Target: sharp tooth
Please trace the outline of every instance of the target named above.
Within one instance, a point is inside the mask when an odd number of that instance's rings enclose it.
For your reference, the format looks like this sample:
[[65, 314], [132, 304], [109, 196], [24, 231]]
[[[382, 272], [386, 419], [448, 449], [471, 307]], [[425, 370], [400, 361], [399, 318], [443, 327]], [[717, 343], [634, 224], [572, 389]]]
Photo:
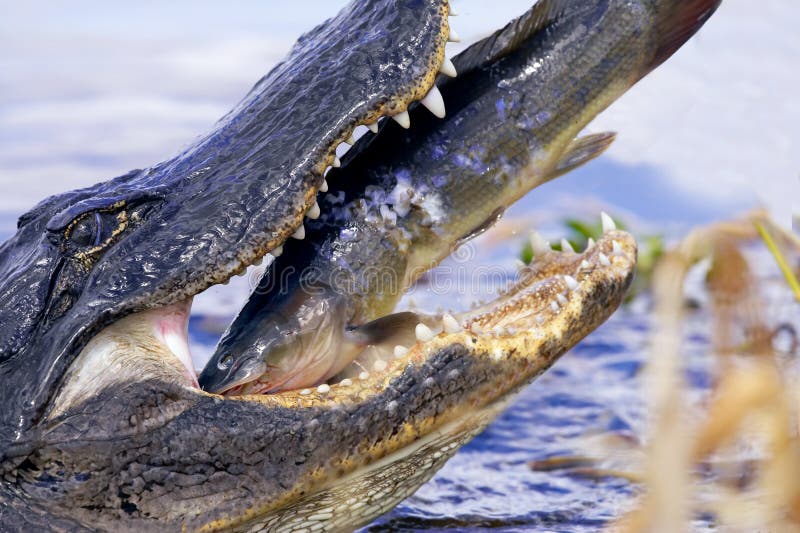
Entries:
[[449, 4], [449, 16], [458, 16], [458, 14], [452, 4], [452, 0]]
[[301, 225], [292, 236], [292, 238], [299, 240], [303, 240], [305, 237], [305, 229], [303, 225]]
[[611, 266], [611, 263], [609, 259], [604, 253], [599, 253], [599, 258], [601, 265], [606, 266]]
[[320, 214], [320, 208], [317, 201], [316, 203], [316, 200], [314, 204], [305, 215], [310, 219], [315, 220], [319, 218]]
[[304, 396], [307, 395], [311, 394], [312, 391], [309, 389], [302, 389], [299, 394]]
[[590, 237], [587, 242], [587, 246], [586, 249], [587, 251], [593, 249], [596, 244], [595, 240], [594, 239]]
[[383, 372], [387, 367], [387, 362], [381, 359], [377, 359], [373, 364], [373, 367], [376, 372]]
[[612, 246], [612, 251], [614, 255], [622, 255], [623, 253], [621, 246], [618, 241], [613, 241]]
[[321, 186], [320, 185], [319, 191], [325, 193], [323, 192], [328, 192], [329, 188], [327, 181], [327, 180], [324, 179]]
[[401, 113], [393, 116], [392, 118], [397, 122], [405, 129], [409, 129], [411, 124], [410, 123], [410, 117], [408, 111], [405, 111]]
[[433, 339], [435, 336], [432, 330], [425, 325], [421, 323], [416, 326], [415, 330], [415, 334], [417, 339], [422, 342], [427, 342]]
[[580, 267], [583, 269], [589, 269], [591, 265], [590, 264], [588, 261], [584, 260], [581, 263]]
[[332, 167], [337, 168], [341, 167], [341, 160], [337, 157], [335, 157], [334, 160]]
[[408, 348], [407, 348], [403, 346], [399, 345], [394, 347], [394, 357], [398, 359], [399, 359], [405, 358], [409, 351]]
[[530, 239], [530, 243], [533, 249], [533, 252], [535, 256], [543, 255], [551, 251], [550, 243], [544, 239], [539, 233], [535, 231], [531, 233]]
[[270, 252], [271, 255], [276, 258], [281, 256], [283, 252], [283, 246], [278, 246]]
[[556, 296], [558, 303], [563, 306], [567, 304], [568, 302], [567, 298], [562, 294], [560, 293]]
[[550, 303], [550, 307], [553, 312], [558, 312], [560, 308], [557, 301], [551, 301]]
[[562, 238], [561, 241], [561, 246], [562, 252], [576, 253], [575, 252], [575, 251], [571, 244], [568, 240]]
[[536, 322], [540, 325], [544, 324], [545, 320], [544, 316], [538, 315], [535, 318]]
[[447, 39], [451, 42], [455, 42], [456, 43], [461, 42], [461, 38], [460, 37], [452, 27], [449, 30], [449, 39]]
[[457, 72], [455, 67], [451, 59], [445, 56], [442, 66], [440, 68], [440, 72], [445, 75], [451, 77], [457, 77]]
[[320, 384], [317, 388], [317, 392], [321, 394], [325, 394], [329, 392], [331, 387], [327, 384]]
[[601, 211], [601, 217], [603, 232], [606, 233], [617, 229], [615, 223], [611, 217], [606, 213]]
[[352, 380], [348, 378], [344, 378], [339, 384], [341, 386], [351, 386], [353, 382], [352, 381]]
[[445, 118], [446, 114], [444, 101], [440, 91], [437, 86], [434, 85], [426, 96], [420, 102], [432, 113], [439, 118]]
[[458, 333], [462, 331], [462, 327], [457, 320], [451, 314], [447, 313], [443, 315], [442, 320], [444, 331], [449, 334]]
[[377, 121], [375, 122], [367, 125], [368, 129], [372, 132], [377, 134], [379, 130], [378, 124]]
[[563, 278], [567, 286], [570, 291], [573, 291], [579, 288], [579, 283], [574, 277], [567, 275], [566, 274]]
[[369, 373], [365, 371], [363, 371], [359, 374], [358, 378], [363, 381], [369, 379]]

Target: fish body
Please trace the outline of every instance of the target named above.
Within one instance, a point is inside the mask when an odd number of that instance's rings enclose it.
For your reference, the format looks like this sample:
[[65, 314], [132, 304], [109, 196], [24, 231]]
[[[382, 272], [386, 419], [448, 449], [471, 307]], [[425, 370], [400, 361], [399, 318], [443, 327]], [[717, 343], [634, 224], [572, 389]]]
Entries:
[[320, 217], [306, 221], [303, 239], [287, 242], [282, 255], [269, 267], [256, 290], [220, 342], [199, 380], [206, 391], [221, 392], [251, 382], [244, 391], [258, 393], [320, 384], [342, 371], [365, 346], [382, 342], [382, 338], [351, 340], [346, 331], [391, 313], [402, 295], [421, 275], [449, 255], [455, 248], [489, 228], [511, 204], [533, 189], [600, 155], [616, 137], [611, 133], [576, 138], [590, 121], [674, 51], [659, 9], [651, 2], [541, 2], [525, 15], [453, 59], [458, 78], [438, 80], [447, 115], [438, 119], [420, 104], [410, 110], [412, 127], [408, 130], [391, 120], [383, 123], [378, 136], [362, 138], [327, 176], [328, 192], [319, 198]]

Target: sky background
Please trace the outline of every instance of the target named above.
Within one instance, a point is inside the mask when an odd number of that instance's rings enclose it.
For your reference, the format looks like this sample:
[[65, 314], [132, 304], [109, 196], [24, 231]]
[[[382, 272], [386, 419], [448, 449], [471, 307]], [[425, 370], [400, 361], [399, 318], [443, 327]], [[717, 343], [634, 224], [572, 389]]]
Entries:
[[[90, 0], [55, 2], [0, 0], [0, 187], [0, 235], [11, 233], [16, 217], [45, 196], [99, 181], [164, 160], [201, 134], [238, 101], [261, 75], [283, 56], [297, 36], [333, 14], [345, 3], [337, 0], [196, 2], [190, 1], [121, 3]], [[800, 2], [793, 0], [727, 0], [698, 36], [596, 120], [589, 131], [618, 130], [620, 138], [603, 158], [522, 201], [514, 213], [547, 207], [579, 215], [607, 205], [655, 226], [686, 225], [730, 216], [746, 208], [767, 204], [779, 220], [788, 225], [793, 201], [800, 191], [800, 103], [795, 95], [800, 84]], [[466, 42], [450, 47], [453, 53], [529, 8], [532, 0], [460, 0], [454, 26]]]

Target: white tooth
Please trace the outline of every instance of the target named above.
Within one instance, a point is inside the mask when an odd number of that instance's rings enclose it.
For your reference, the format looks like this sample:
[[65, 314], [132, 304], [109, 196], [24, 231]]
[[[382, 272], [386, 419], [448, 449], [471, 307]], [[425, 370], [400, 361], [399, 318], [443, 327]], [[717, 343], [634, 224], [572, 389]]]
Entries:
[[409, 129], [411, 124], [410, 123], [410, 117], [408, 111], [405, 111], [401, 113], [393, 116], [392, 118], [397, 122], [405, 129]]
[[457, 320], [451, 314], [447, 313], [443, 315], [442, 320], [444, 331], [449, 334], [458, 333], [462, 331], [462, 327]]
[[319, 191], [324, 193], [327, 192], [328, 192], [329, 188], [327, 181], [328, 180], [323, 180], [322, 184], [319, 189]]
[[449, 4], [449, 16], [458, 16], [458, 14], [452, 4], [452, 0]]
[[551, 301], [550, 303], [550, 307], [553, 312], [558, 312], [560, 308], [559, 307], [558, 303], [555, 301]]
[[451, 59], [445, 56], [442, 66], [440, 68], [440, 72], [445, 75], [449, 77], [453, 77], [453, 78], [457, 77], [457, 72], [455, 67]]
[[303, 240], [305, 237], [305, 229], [303, 225], [301, 225], [292, 236], [292, 238], [299, 240]]
[[420, 102], [432, 113], [437, 117], [441, 119], [445, 118], [446, 114], [444, 101], [440, 91], [437, 86], [434, 85], [426, 96]]
[[381, 359], [377, 359], [373, 364], [373, 367], [376, 372], [383, 372], [387, 367], [387, 362]]
[[283, 252], [283, 246], [278, 246], [270, 252], [271, 255], [276, 258], [281, 256]]
[[422, 342], [427, 342], [433, 339], [435, 336], [432, 330], [425, 325], [421, 323], [416, 326], [415, 330], [415, 334], [417, 339]]
[[454, 42], [456, 43], [461, 42], [461, 38], [460, 37], [452, 27], [449, 30], [449, 40], [450, 42]]
[[496, 336], [502, 336], [504, 333], [504, 329], [503, 327], [498, 325], [493, 328], [492, 331]]
[[611, 263], [609, 259], [604, 253], [600, 253], [599, 256], [600, 261], [601, 265], [606, 266], [611, 266]]
[[581, 269], [589, 269], [591, 265], [590, 264], [588, 261], [584, 260], [583, 260], [580, 265]]
[[316, 201], [309, 211], [305, 214], [310, 219], [315, 220], [319, 218], [320, 214], [320, 208], [317, 202]]
[[317, 388], [317, 392], [321, 394], [325, 394], [329, 392], [331, 387], [327, 384], [320, 384]]
[[341, 166], [341, 160], [337, 157], [336, 156], [333, 163], [333, 167], [336, 168], [342, 167]]
[[369, 377], [369, 373], [365, 371], [363, 371], [358, 375], [359, 379], [363, 381], [368, 379]]
[[606, 213], [601, 211], [601, 217], [603, 232], [606, 233], [617, 229], [615, 223], [611, 217]]
[[535, 256], [543, 255], [551, 251], [550, 243], [544, 239], [539, 233], [535, 231], [531, 233], [530, 239], [530, 243], [533, 249], [533, 252]]
[[311, 394], [312, 391], [309, 389], [302, 389], [299, 394], [304, 396], [307, 395]]
[[470, 330], [474, 333], [479, 335], [484, 333], [485, 331], [483, 327], [478, 324], [473, 324], [470, 326]]
[[613, 241], [612, 246], [612, 250], [615, 256], [616, 255], [622, 255], [623, 253], [621, 246], [618, 241]]
[[540, 325], [541, 325], [545, 322], [545, 318], [543, 316], [539, 315], [538, 314], [535, 318], [536, 322]]
[[375, 122], [367, 125], [367, 126], [371, 132], [376, 133], [378, 133], [379, 129], [377, 121]]
[[592, 249], [596, 244], [594, 239], [590, 237], [587, 242], [587, 247], [586, 249], [587, 251]]
[[344, 378], [339, 384], [341, 386], [351, 386], [353, 382], [352, 381], [352, 380], [348, 378]]
[[560, 292], [557, 296], [557, 300], [559, 304], [563, 306], [567, 304], [568, 302], [567, 298], [562, 294]]
[[566, 274], [563, 278], [567, 286], [570, 291], [573, 291], [579, 288], [579, 283], [574, 277], [567, 275]]
[[571, 244], [568, 240], [562, 238], [561, 241], [561, 246], [562, 252], [576, 253], [575, 252], [575, 251]]
[[403, 346], [399, 345], [394, 347], [394, 357], [398, 359], [399, 359], [405, 358], [409, 351], [408, 348], [407, 348]]

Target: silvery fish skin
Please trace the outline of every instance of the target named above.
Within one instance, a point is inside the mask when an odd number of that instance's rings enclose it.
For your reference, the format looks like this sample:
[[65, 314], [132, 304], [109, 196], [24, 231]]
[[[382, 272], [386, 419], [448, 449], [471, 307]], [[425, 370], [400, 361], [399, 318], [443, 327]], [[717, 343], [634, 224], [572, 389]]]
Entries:
[[304, 239], [287, 242], [282, 256], [269, 266], [257, 289], [221, 341], [198, 381], [207, 392], [259, 393], [306, 387], [327, 381], [347, 366], [367, 344], [392, 344], [395, 331], [389, 318], [385, 328], [368, 327], [366, 335], [357, 327], [391, 313], [405, 289], [459, 245], [489, 227], [515, 201], [534, 188], [600, 155], [614, 139], [613, 133], [576, 138], [584, 127], [598, 114], [677, 49], [680, 36], [665, 40], [665, 15], [657, 2], [639, 1], [633, 7], [614, 2], [543, 2], [496, 34], [476, 44], [454, 59], [458, 78], [438, 80], [448, 115], [443, 121], [421, 106], [411, 109], [411, 128], [407, 130], [392, 121], [384, 121], [377, 137], [367, 134], [327, 176], [329, 191], [320, 200], [321, 217], [306, 222]]

